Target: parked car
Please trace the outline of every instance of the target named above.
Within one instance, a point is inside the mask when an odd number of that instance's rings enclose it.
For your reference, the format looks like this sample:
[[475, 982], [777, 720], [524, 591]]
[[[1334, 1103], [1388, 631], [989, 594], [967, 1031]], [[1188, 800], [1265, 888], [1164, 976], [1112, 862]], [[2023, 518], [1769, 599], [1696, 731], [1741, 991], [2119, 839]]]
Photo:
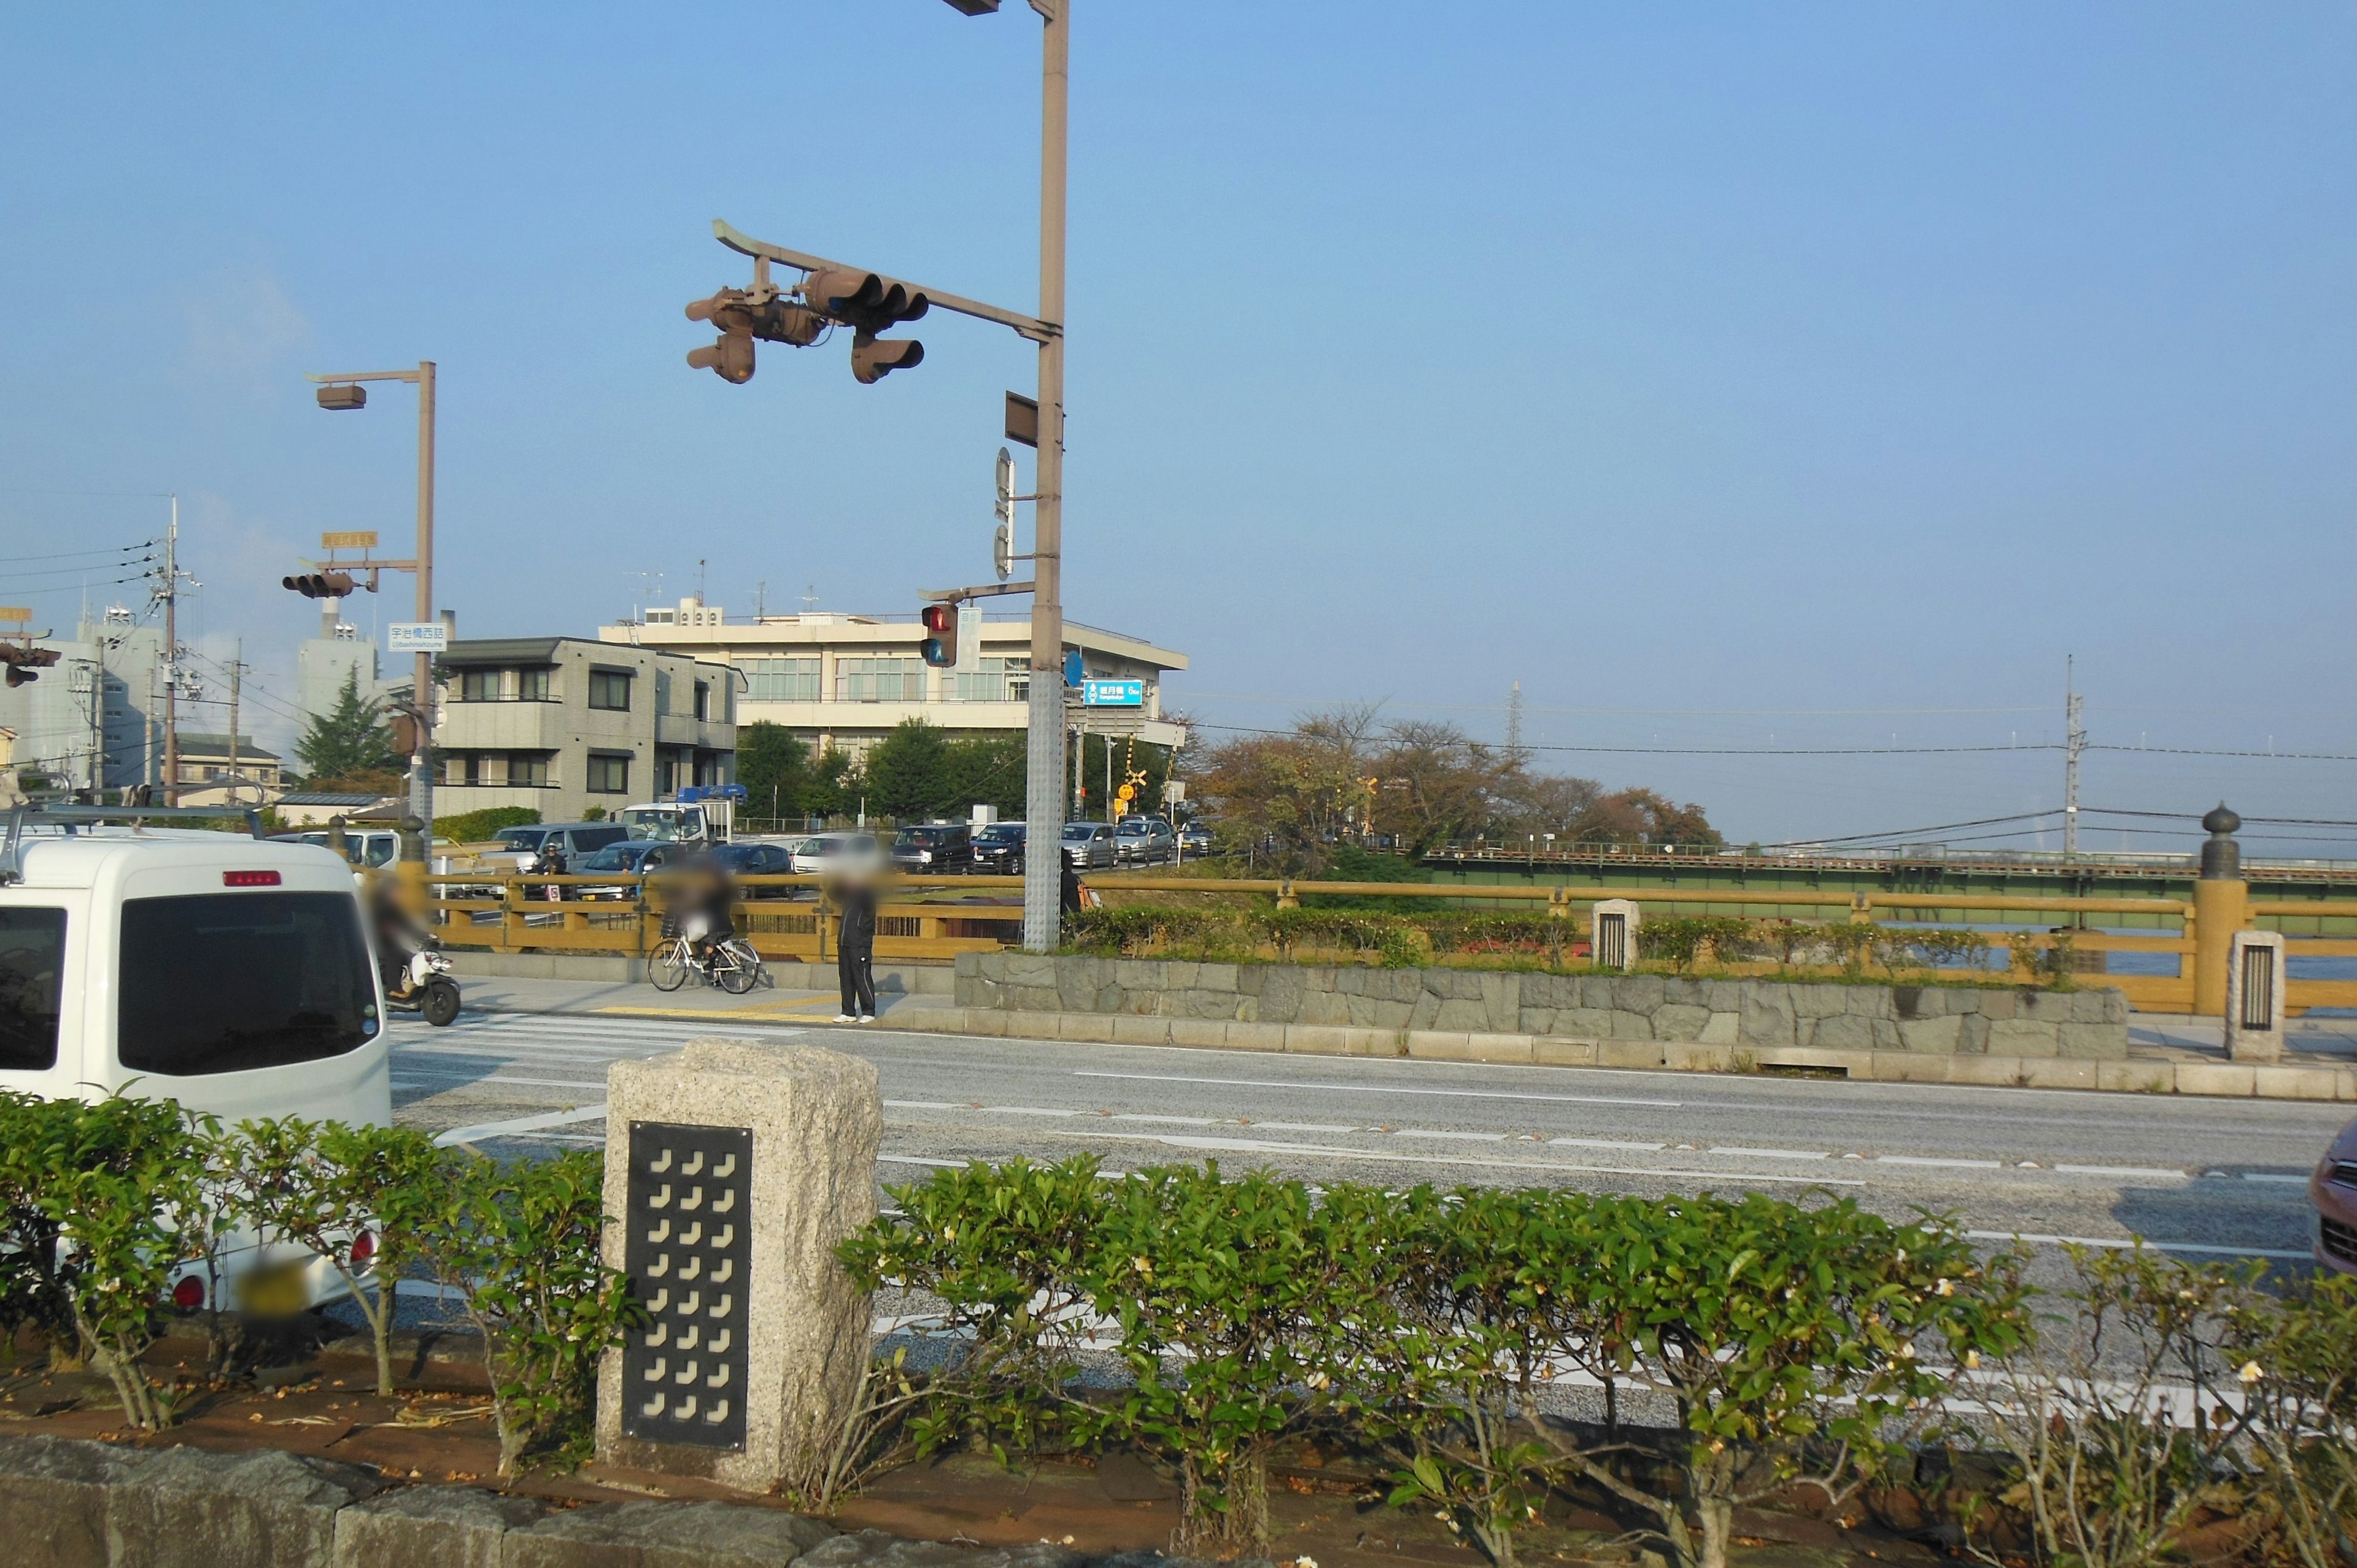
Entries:
[[479, 857], [483, 869], [506, 873], [523, 870], [551, 841], [556, 843], [571, 867], [577, 870], [580, 860], [630, 838], [629, 829], [614, 822], [582, 822], [513, 826], [499, 830], [494, 836], [500, 848], [483, 852]]
[[1195, 819], [1179, 828], [1178, 835], [1180, 845], [1187, 853], [1200, 854], [1212, 853], [1214, 845], [1211, 825], [1206, 822]]
[[1084, 822], [1069, 822], [1063, 827], [1061, 847], [1068, 863], [1077, 869], [1112, 868], [1116, 861], [1114, 830], [1109, 823]]
[[[628, 838], [610, 843], [580, 860], [570, 863], [571, 875], [596, 875], [612, 874], [635, 878], [660, 869], [675, 852], [675, 844]], [[621, 901], [636, 897], [634, 884], [619, 883], [612, 885], [580, 885], [574, 886], [572, 896], [584, 900]]]
[[2357, 1120], [2341, 1130], [2328, 1147], [2309, 1182], [2309, 1196], [2318, 1214], [2319, 1228], [2314, 1251], [2319, 1262], [2343, 1274], [2357, 1275]]
[[[348, 827], [345, 831], [344, 855], [352, 866], [380, 867], [392, 864], [398, 856], [398, 833], [391, 829], [363, 829]], [[274, 842], [296, 843], [318, 847], [328, 847], [330, 834], [323, 829], [305, 832], [274, 835]]]
[[978, 874], [1020, 875], [1025, 872], [1026, 823], [1003, 822], [986, 825], [974, 835], [974, 870]]
[[[16, 816], [22, 831], [0, 846], [0, 1089], [46, 1099], [100, 1100], [116, 1092], [171, 1101], [226, 1122], [288, 1115], [381, 1126], [392, 1122], [382, 979], [352, 868], [319, 847], [215, 832], [109, 825], [101, 808], [33, 807]], [[242, 1229], [231, 1234], [223, 1261], [223, 1297], [297, 1312], [344, 1292], [330, 1260]], [[166, 1292], [182, 1308], [204, 1307], [215, 1285], [200, 1264], [176, 1263]]]
[[[791, 853], [782, 845], [770, 843], [739, 843], [718, 845], [714, 854], [734, 877], [779, 875], [791, 873]], [[798, 890], [788, 886], [764, 886], [741, 888], [743, 897], [759, 898], [791, 897]]]
[[975, 859], [971, 828], [964, 823], [916, 825], [899, 829], [891, 846], [891, 861], [898, 871], [911, 875], [940, 875], [970, 874]]
[[1159, 818], [1127, 818], [1118, 825], [1115, 834], [1115, 859], [1152, 864], [1173, 859], [1177, 847], [1177, 835], [1168, 823]]
[[799, 874], [825, 874], [853, 871], [872, 875], [886, 868], [887, 856], [875, 833], [857, 832], [814, 834], [791, 853], [792, 870]]

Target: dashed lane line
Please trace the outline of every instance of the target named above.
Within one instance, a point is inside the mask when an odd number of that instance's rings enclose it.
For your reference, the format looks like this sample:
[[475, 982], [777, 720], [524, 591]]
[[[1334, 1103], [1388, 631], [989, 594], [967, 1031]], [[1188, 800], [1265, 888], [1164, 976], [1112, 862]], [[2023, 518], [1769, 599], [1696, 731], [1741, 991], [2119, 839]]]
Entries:
[[608, 1107], [604, 1103], [451, 1129], [436, 1135], [433, 1141], [438, 1147], [469, 1144], [491, 1138], [541, 1132], [547, 1129], [605, 1119]]
[[1968, 1240], [2018, 1241], [2040, 1245], [2061, 1246], [2075, 1245], [2107, 1250], [2132, 1250], [2139, 1243], [2154, 1251], [2234, 1257], [2252, 1257], [2289, 1261], [2311, 1261], [2310, 1251], [2156, 1240], [2149, 1238], [2099, 1238], [1975, 1230], [1964, 1232]]
[[1168, 1082], [1229, 1087], [1259, 1087], [1283, 1090], [1499, 1100], [1556, 1103], [1598, 1104], [1672, 1109], [1683, 1109], [1684, 1101], [1622, 1097], [1546, 1094], [1501, 1090], [1458, 1090], [1381, 1084], [1341, 1084], [1327, 1082], [1243, 1079], [1158, 1074], [1127, 1073], [1099, 1069], [1073, 1069], [1074, 1077], [1138, 1081]]

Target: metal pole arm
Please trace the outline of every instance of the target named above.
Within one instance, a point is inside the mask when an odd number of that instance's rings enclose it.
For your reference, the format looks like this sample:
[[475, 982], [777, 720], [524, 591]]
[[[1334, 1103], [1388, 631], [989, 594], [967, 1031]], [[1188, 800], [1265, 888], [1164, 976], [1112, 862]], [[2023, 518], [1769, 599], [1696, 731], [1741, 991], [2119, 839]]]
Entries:
[[920, 597], [938, 603], [957, 603], [978, 598], [1035, 592], [1037, 585], [1032, 580], [942, 590], [920, 590]]
[[[933, 306], [1009, 328], [1028, 339], [1042, 342], [1061, 335], [1060, 325], [922, 285], [909, 284]], [[875, 269], [858, 267], [751, 239], [717, 218], [713, 224], [715, 235], [725, 246], [749, 257], [782, 263], [805, 272], [830, 270], [870, 272]]]
[[419, 382], [423, 376], [418, 370], [408, 371], [361, 372], [343, 374], [307, 374], [306, 380], [317, 383], [345, 383], [381, 381]]

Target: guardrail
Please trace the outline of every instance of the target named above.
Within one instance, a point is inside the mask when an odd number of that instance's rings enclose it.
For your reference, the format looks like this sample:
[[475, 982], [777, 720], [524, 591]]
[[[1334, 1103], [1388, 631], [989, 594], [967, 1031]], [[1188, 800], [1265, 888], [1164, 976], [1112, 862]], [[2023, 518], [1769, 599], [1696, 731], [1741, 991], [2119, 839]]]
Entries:
[[[2190, 1013], [2199, 919], [2194, 903], [2179, 899], [1503, 885], [1393, 884], [1294, 879], [1198, 879], [1110, 872], [1089, 876], [1091, 887], [1108, 892], [1264, 895], [1290, 908], [1310, 895], [1439, 900], [1465, 908], [1514, 903], [1540, 906], [1584, 931], [1579, 907], [1604, 898], [1627, 898], [1663, 915], [1728, 915], [1755, 919], [1791, 918], [1932, 926], [2046, 927], [2023, 933], [2024, 945], [2043, 950], [2067, 940], [2075, 953], [2175, 955], [2177, 974], [2104, 973], [2100, 983], [2119, 987], [2140, 1012]], [[450, 872], [424, 875], [439, 935], [452, 947], [646, 955], [660, 940], [662, 877]], [[877, 957], [944, 962], [963, 951], [996, 951], [1020, 941], [1021, 878], [982, 876], [893, 879], [879, 908]], [[780, 875], [739, 877], [737, 927], [764, 957], [823, 962], [836, 954], [839, 917], [823, 897], [820, 875]], [[2287, 984], [2287, 1011], [2357, 1005], [2357, 982], [2292, 977]], [[2320, 914], [2313, 901], [2249, 901], [2248, 922], [2285, 929]], [[2357, 958], [2357, 940], [2292, 935], [2287, 950], [2292, 958]], [[2115, 924], [2154, 925], [2152, 935], [2095, 929], [2105, 915]]]

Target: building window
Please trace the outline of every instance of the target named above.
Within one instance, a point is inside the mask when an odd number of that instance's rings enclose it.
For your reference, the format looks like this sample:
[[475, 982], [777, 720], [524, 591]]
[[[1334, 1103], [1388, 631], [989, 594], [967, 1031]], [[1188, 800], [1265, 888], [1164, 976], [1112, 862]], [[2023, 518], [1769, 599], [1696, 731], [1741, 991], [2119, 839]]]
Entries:
[[518, 700], [544, 702], [550, 700], [552, 686], [552, 670], [543, 667], [519, 671]]
[[630, 689], [632, 678], [629, 671], [592, 670], [589, 676], [588, 704], [591, 709], [627, 712], [630, 706]]
[[920, 660], [877, 658], [838, 659], [836, 701], [861, 703], [893, 702], [919, 703], [924, 700], [924, 667]]
[[710, 706], [711, 688], [708, 682], [698, 681], [694, 684], [694, 715], [698, 722], [706, 722], [711, 718]]
[[817, 658], [798, 659], [759, 659], [748, 660], [745, 665], [749, 683], [748, 700], [757, 702], [817, 702], [821, 700], [822, 661]]
[[603, 794], [625, 794], [629, 792], [629, 778], [631, 757], [629, 754], [593, 753], [587, 757], [586, 784], [587, 792]]
[[468, 669], [460, 671], [458, 700], [465, 702], [491, 702], [500, 699], [500, 671], [494, 669]]
[[955, 671], [950, 700], [960, 702], [1008, 702], [1028, 700], [1028, 660], [1024, 657], [983, 658], [974, 671]]

